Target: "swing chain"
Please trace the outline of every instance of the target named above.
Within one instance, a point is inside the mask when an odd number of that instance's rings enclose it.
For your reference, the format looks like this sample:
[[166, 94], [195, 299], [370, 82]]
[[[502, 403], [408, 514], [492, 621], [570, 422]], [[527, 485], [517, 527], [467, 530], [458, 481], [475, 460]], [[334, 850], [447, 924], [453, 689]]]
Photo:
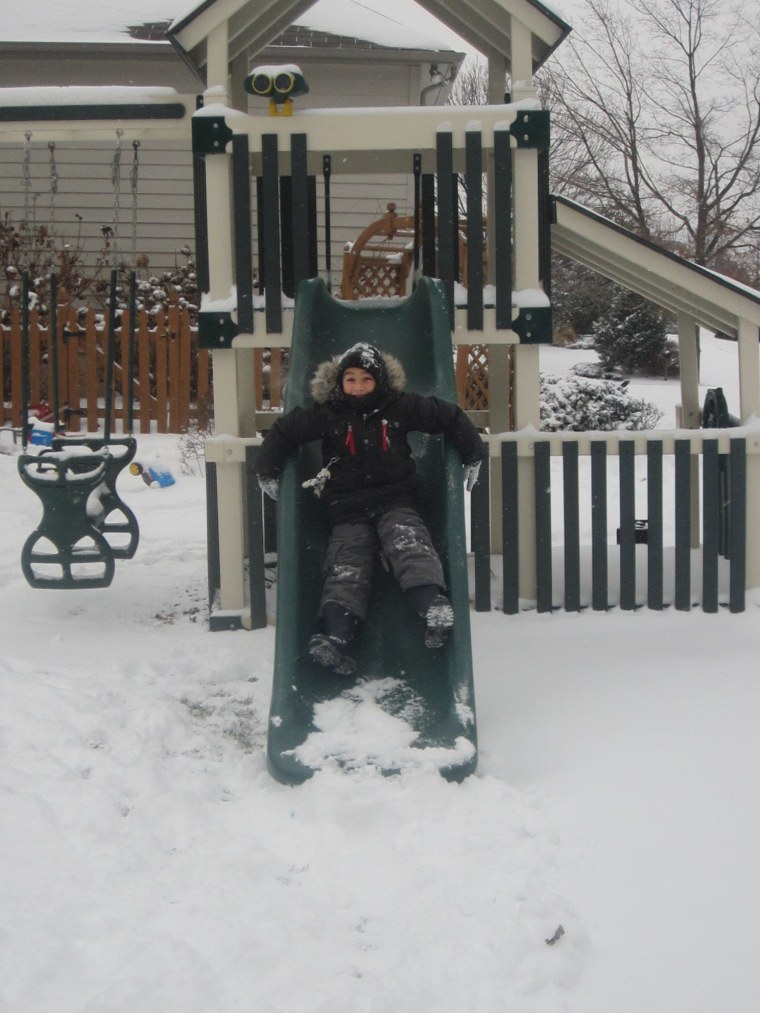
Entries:
[[[31, 144], [32, 134], [29, 130], [25, 134], [22, 174], [22, 184], [24, 195], [24, 213], [21, 229], [28, 237], [31, 232], [32, 202], [31, 193]], [[25, 269], [29, 270], [29, 255], [30, 243], [26, 240], [23, 244]]]
[[132, 202], [132, 260], [133, 268], [136, 263], [137, 255], [137, 228], [139, 167], [139, 159], [138, 152], [140, 145], [140, 141], [136, 139], [133, 142], [133, 159], [130, 177], [130, 182]]
[[121, 140], [124, 130], [119, 127], [116, 131], [116, 145], [112, 160], [111, 173], [111, 178], [113, 190], [113, 235], [111, 251], [111, 266], [115, 269], [118, 265], [119, 244], [118, 240], [120, 203], [121, 171]]
[[55, 142], [49, 141], [48, 148], [50, 153], [49, 172], [49, 205], [50, 211], [49, 215], [51, 236], [54, 238], [56, 234], [56, 199], [58, 194], [59, 182], [59, 178], [55, 156]]

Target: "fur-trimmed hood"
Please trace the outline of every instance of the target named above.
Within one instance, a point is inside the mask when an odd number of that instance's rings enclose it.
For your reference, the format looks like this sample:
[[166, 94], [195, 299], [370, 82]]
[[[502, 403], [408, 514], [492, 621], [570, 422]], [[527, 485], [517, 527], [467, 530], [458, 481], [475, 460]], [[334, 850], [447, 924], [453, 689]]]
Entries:
[[[323, 362], [318, 366], [310, 383], [311, 394], [315, 402], [322, 404], [327, 403], [337, 391], [337, 382], [340, 371], [340, 364], [345, 352]], [[389, 390], [394, 393], [401, 393], [406, 388], [406, 377], [404, 369], [400, 361], [394, 356], [389, 353], [380, 351], [386, 370]]]

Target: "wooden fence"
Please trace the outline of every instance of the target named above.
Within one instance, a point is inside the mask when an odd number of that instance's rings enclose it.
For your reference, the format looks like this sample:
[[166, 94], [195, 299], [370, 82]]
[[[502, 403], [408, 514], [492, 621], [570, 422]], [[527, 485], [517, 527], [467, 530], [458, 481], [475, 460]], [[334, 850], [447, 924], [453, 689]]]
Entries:
[[[132, 432], [182, 433], [194, 424], [205, 429], [213, 415], [213, 376], [211, 352], [197, 347], [197, 329], [187, 310], [175, 306], [153, 315], [141, 310], [131, 337], [128, 311], [121, 316], [115, 333], [112, 424], [114, 431], [127, 432], [128, 373], [132, 370]], [[108, 338], [105, 317], [91, 308], [81, 312], [59, 308], [57, 326], [57, 394], [58, 414], [68, 432], [97, 432], [103, 423], [105, 412], [105, 385]], [[9, 323], [0, 327], [0, 387], [3, 397], [3, 422], [19, 428], [22, 419], [24, 342], [20, 309], [13, 309]], [[28, 403], [32, 406], [42, 404], [53, 410], [55, 399], [54, 364], [48, 324], [37, 311], [30, 311], [28, 345], [29, 377]], [[282, 389], [287, 360], [287, 349], [250, 349], [254, 362], [255, 403], [257, 412], [276, 411], [282, 407]]]

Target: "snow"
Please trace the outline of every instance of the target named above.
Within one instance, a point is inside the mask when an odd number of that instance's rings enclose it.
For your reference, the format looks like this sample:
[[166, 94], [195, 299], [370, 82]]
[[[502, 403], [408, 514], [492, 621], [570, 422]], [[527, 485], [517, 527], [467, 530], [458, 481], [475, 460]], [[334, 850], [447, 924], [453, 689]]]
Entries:
[[320, 0], [294, 22], [315, 30], [343, 36], [357, 32], [361, 38], [385, 46], [409, 49], [471, 51], [470, 47], [456, 34], [412, 0]]
[[[163, 41], [134, 40], [128, 33], [128, 27], [157, 22], [177, 23], [203, 6], [202, 0], [190, 4], [185, 0], [131, 0], [128, 6], [93, 0], [37, 0], [34, 5], [17, 7], [6, 4], [0, 14], [0, 36], [5, 42], [138, 43], [142, 45], [166, 45]], [[380, 45], [419, 49], [469, 52], [473, 49], [441, 22], [411, 0], [317, 0], [313, 7], [293, 22], [319, 31], [356, 36]]]
[[[37, 0], [33, 6], [4, 4], [0, 18], [0, 34], [5, 42], [25, 42], [30, 41], [68, 43], [125, 43], [134, 42], [127, 30], [128, 26], [172, 20], [178, 9], [188, 5], [181, 0], [131, 0], [128, 6], [93, 0]], [[156, 43], [141, 41], [142, 45], [155, 45]]]
[[[760, 897], [756, 852], [760, 823], [758, 591], [751, 591], [745, 614], [654, 612], [471, 614], [480, 754], [478, 773], [459, 784], [448, 783], [422, 761], [384, 778], [370, 766], [374, 742], [409, 759], [409, 726], [381, 709], [382, 697], [403, 687], [368, 683], [319, 709], [319, 735], [302, 748], [353, 756], [353, 769], [342, 771], [329, 763], [298, 789], [280, 786], [267, 773], [264, 754], [275, 631], [212, 633], [207, 630], [204, 478], [180, 473], [177, 436], [138, 437], [138, 457], [171, 469], [177, 484], [161, 490], [122, 472], [118, 489], [140, 521], [141, 541], [134, 559], [117, 561], [114, 582], [108, 590], [35, 591], [21, 577], [19, 551], [39, 516], [39, 501], [20, 481], [13, 453], [0, 454], [0, 608], [4, 624], [0, 666], [0, 1010], [18, 1013], [513, 1013], [755, 1012], [760, 984], [754, 929]], [[736, 407], [735, 344], [704, 338], [702, 383], [725, 386], [730, 409]], [[631, 394], [656, 400], [666, 411], [661, 425], [672, 428], [677, 383], [632, 381]], [[545, 370], [560, 374], [589, 352], [542, 348]]]

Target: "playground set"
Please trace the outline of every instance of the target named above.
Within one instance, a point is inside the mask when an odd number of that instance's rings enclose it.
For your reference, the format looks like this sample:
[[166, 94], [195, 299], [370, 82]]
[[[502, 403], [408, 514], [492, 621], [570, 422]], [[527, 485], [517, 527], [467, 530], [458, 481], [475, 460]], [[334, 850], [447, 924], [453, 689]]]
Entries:
[[[539, 107], [532, 74], [567, 34], [569, 26], [534, 0], [495, 0], [489, 12], [466, 0], [455, 18], [446, 3], [429, 0], [425, 7], [489, 55], [490, 103], [482, 107], [298, 109], [298, 96], [307, 86], [297, 67], [254, 67], [246, 79], [248, 93], [263, 100], [261, 110], [243, 111], [229, 103], [229, 76], [247, 42], [252, 53], [310, 2], [268, 4], [266, 15], [244, 0], [203, 4], [171, 27], [169, 35], [186, 58], [205, 65], [206, 89], [192, 120], [192, 147], [196, 160], [197, 248], [207, 282], [199, 316], [198, 341], [213, 357], [215, 437], [207, 440], [210, 624], [213, 631], [265, 626], [263, 507], [252, 475], [258, 443], [253, 349], [290, 349], [284, 410], [308, 403], [308, 380], [317, 363], [357, 340], [367, 340], [397, 355], [407, 370], [410, 389], [456, 399], [453, 349], [487, 348], [488, 404], [481, 418], [492, 458], [472, 497], [475, 608], [490, 609], [490, 554], [504, 555], [504, 612], [516, 613], [527, 598], [545, 612], [554, 608], [551, 502], [551, 457], [561, 456], [564, 530], [564, 607], [580, 609], [579, 488], [580, 458], [590, 458], [594, 610], [609, 608], [607, 485], [609, 458], [615, 458], [620, 494], [620, 606], [636, 609], [636, 546], [641, 540], [635, 505], [636, 461], [645, 462], [647, 483], [647, 606], [663, 608], [663, 457], [674, 455], [676, 483], [675, 608], [690, 608], [694, 599], [691, 553], [702, 535], [702, 608], [718, 609], [720, 556], [727, 557], [731, 610], [744, 609], [744, 588], [760, 584], [760, 522], [746, 507], [760, 496], [760, 437], [749, 421], [758, 412], [760, 296], [654, 248], [548, 191], [549, 114]], [[539, 347], [552, 340], [550, 254], [553, 245], [678, 315], [683, 429], [654, 440], [650, 434], [539, 434]], [[415, 459], [424, 483], [423, 509], [442, 558], [458, 622], [444, 649], [426, 652], [389, 579], [378, 581], [361, 646], [358, 678], [390, 680], [406, 689], [395, 697], [397, 710], [415, 714], [420, 745], [440, 750], [442, 774], [458, 780], [476, 768], [477, 754], [461, 462], [435, 437], [415, 444]], [[327, 532], [303, 482], [315, 469], [315, 448], [307, 447], [286, 466], [279, 503], [276, 653], [268, 752], [270, 770], [280, 780], [297, 784], [312, 773], [297, 752], [313, 728], [314, 704], [345, 686], [309, 661], [306, 646], [317, 609], [319, 570]], [[126, 448], [117, 466], [108, 427], [101, 446], [57, 443], [21, 472], [48, 505], [40, 527], [57, 546], [69, 587], [67, 545], [97, 513], [103, 547], [105, 520], [116, 506], [115, 474], [133, 459]], [[406, 173], [413, 178], [414, 208], [390, 230], [403, 248], [373, 250], [370, 235], [360, 244], [342, 300], [331, 294], [330, 189], [334, 174]], [[738, 425], [702, 431], [698, 400], [698, 323], [737, 337], [742, 384]], [[361, 298], [361, 247], [404, 285], [395, 298]], [[34, 534], [26, 549], [25, 573], [37, 563]], [[48, 457], [50, 472], [36, 484], [29, 476]], [[126, 520], [127, 552], [136, 549], [137, 531]], [[497, 86], [509, 73], [513, 89], [506, 102]], [[58, 521], [68, 511], [80, 519], [69, 528]], [[100, 512], [87, 489], [102, 487]]]

